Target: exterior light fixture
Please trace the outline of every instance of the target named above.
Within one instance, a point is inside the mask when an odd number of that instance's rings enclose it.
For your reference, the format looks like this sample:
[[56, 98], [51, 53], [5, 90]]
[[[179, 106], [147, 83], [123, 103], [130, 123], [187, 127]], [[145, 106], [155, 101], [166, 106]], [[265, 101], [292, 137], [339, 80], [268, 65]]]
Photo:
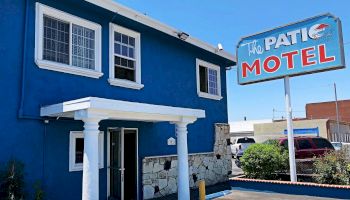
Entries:
[[215, 49], [215, 53], [217, 53], [223, 50], [223, 47], [221, 43], [218, 43], [216, 48]]
[[190, 35], [184, 32], [180, 32], [178, 33], [177, 34], [179, 38], [179, 39], [184, 40], [186, 40], [189, 36]]

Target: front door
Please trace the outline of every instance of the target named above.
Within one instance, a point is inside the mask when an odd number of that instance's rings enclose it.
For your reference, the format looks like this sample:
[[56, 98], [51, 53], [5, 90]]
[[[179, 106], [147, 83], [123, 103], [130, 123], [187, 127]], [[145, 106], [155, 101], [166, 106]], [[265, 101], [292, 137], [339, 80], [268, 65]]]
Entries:
[[132, 200], [137, 199], [137, 129], [117, 128], [110, 130], [109, 139], [110, 142], [109, 147], [110, 154], [109, 159], [110, 159], [109, 174], [109, 183], [110, 187], [109, 191], [109, 199], [114, 200]]

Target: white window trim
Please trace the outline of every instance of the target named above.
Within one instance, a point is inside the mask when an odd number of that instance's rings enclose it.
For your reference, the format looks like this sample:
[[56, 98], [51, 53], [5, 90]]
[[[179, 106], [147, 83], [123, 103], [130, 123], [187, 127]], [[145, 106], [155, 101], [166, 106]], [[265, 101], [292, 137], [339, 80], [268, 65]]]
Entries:
[[[216, 100], [220, 100], [224, 97], [221, 96], [221, 79], [220, 70], [220, 66], [198, 59], [196, 59], [196, 70], [197, 88], [197, 93], [199, 97], [211, 99]], [[217, 83], [218, 95], [215, 95], [203, 92], [200, 91], [200, 81], [199, 66], [201, 66], [216, 70], [217, 72]]]
[[[83, 169], [83, 163], [75, 163], [75, 153], [76, 145], [75, 147], [76, 142], [75, 142], [77, 138], [84, 138], [84, 136], [83, 131], [71, 131], [70, 133], [69, 152], [69, 172], [78, 171], [82, 171]], [[99, 134], [99, 167], [100, 169], [104, 167], [104, 133], [102, 130]], [[85, 149], [85, 144], [84, 147]]]
[[[141, 50], [140, 33], [131, 30], [117, 25], [112, 23], [110, 23], [109, 30], [110, 28], [109, 39], [109, 77], [108, 81], [111, 85], [123, 87], [132, 89], [136, 89], [141, 90], [144, 86], [141, 82]], [[114, 33], [115, 31], [135, 38], [135, 57], [136, 61], [135, 70], [135, 82], [127, 80], [115, 78], [114, 70]]]
[[[39, 68], [61, 72], [89, 77], [94, 78], [100, 78], [103, 74], [101, 70], [101, 27], [100, 25], [86, 20], [72, 15], [56, 9], [52, 8], [37, 2], [36, 5], [36, 11], [35, 34], [35, 62]], [[47, 15], [70, 23], [70, 27], [69, 56], [70, 65], [44, 60], [43, 57], [43, 29], [44, 31], [43, 22], [43, 15]], [[72, 60], [72, 23], [94, 30], [95, 32], [95, 70], [87, 69], [76, 67], [71, 64]]]

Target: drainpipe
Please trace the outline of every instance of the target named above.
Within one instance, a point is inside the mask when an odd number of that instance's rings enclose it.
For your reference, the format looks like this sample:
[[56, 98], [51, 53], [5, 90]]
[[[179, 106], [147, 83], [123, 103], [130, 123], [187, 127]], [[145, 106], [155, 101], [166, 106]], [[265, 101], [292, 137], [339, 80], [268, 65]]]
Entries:
[[41, 120], [41, 118], [40, 117], [32, 116], [27, 116], [23, 114], [23, 110], [25, 93], [25, 78], [27, 63], [26, 64], [27, 59], [27, 55], [26, 53], [27, 47], [29, 20], [29, 12], [30, 2], [29, 0], [25, 0], [25, 17], [23, 25], [24, 33], [23, 40], [22, 59], [22, 69], [20, 91], [19, 105], [18, 114], [18, 118], [21, 119], [28, 119]]
[[25, 115], [23, 112], [24, 103], [25, 95], [25, 86], [27, 62], [27, 56], [26, 49], [27, 51], [28, 34], [29, 22], [30, 2], [29, 0], [25, 0], [25, 8], [24, 10], [25, 14], [24, 18], [25, 17], [23, 25], [24, 33], [23, 40], [22, 59], [22, 70], [21, 77], [20, 94], [19, 101], [18, 114], [18, 118], [21, 119], [41, 120], [43, 120], [43, 118], [37, 116], [33, 116]]

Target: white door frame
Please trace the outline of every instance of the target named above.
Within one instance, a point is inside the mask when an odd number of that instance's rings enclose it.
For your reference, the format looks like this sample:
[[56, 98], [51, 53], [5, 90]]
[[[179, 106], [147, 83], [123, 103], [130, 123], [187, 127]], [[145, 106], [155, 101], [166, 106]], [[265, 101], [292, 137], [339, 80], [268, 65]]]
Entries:
[[[110, 195], [110, 151], [110, 135], [112, 130], [115, 129], [120, 128], [121, 130], [122, 138], [124, 138], [124, 131], [127, 130], [135, 130], [136, 132], [136, 165], [137, 191], [137, 199], [139, 199], [139, 163], [138, 144], [138, 128], [133, 128], [115, 127], [108, 127], [107, 130], [107, 174], [107, 197], [111, 196]], [[124, 139], [122, 139], [122, 167], [124, 167]], [[122, 199], [123, 200], [124, 196], [124, 185], [122, 182]]]

